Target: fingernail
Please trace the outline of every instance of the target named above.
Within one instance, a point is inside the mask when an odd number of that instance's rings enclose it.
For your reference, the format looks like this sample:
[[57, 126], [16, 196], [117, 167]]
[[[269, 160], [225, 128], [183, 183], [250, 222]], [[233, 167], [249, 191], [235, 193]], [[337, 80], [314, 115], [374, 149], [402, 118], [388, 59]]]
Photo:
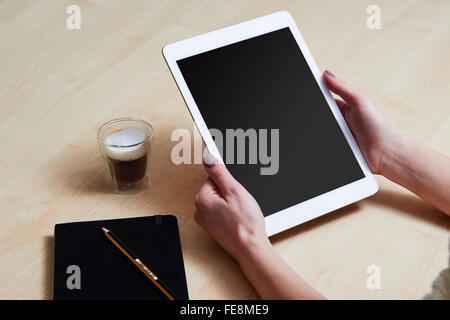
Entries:
[[327, 70], [326, 69], [325, 73], [330, 76], [334, 78], [335, 78], [335, 75], [331, 72]]
[[204, 154], [203, 161], [205, 166], [209, 168], [210, 168], [216, 165], [217, 164], [217, 160], [211, 155], [209, 154], [205, 155]]

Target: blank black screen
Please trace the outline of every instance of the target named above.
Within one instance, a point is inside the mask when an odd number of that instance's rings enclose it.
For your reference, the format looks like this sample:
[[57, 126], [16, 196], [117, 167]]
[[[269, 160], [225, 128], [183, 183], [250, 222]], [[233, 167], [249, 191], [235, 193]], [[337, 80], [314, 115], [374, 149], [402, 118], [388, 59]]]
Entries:
[[[225, 138], [225, 129], [279, 129], [279, 169], [276, 175], [260, 175], [261, 164], [227, 164], [229, 171], [255, 198], [266, 216], [342, 186], [363, 178], [364, 175], [325, 99], [302, 53], [289, 28], [279, 30], [193, 56], [177, 61], [179, 68], [208, 127], [221, 130]], [[222, 155], [226, 157], [226, 147]]]

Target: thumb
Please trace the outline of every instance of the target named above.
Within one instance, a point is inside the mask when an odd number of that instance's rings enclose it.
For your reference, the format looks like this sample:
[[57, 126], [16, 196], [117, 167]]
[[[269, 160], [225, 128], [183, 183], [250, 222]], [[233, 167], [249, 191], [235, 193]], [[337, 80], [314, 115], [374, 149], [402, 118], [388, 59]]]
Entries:
[[225, 194], [229, 193], [234, 186], [237, 182], [232, 176], [224, 164], [219, 163], [219, 162], [216, 158], [209, 154], [204, 156], [203, 161], [207, 172], [212, 181], [216, 184], [218, 188], [221, 193]]
[[323, 77], [326, 84], [330, 91], [334, 92], [338, 95], [349, 104], [357, 106], [356, 105], [360, 104], [363, 98], [363, 94], [351, 86], [343, 80], [335, 77], [330, 71], [327, 70], [323, 73]]

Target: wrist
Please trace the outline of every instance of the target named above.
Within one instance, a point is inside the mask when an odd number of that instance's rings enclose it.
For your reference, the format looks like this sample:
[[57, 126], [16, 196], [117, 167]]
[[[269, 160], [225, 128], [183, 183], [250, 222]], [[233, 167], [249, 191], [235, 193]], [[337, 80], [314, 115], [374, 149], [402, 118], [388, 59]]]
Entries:
[[394, 164], [399, 161], [400, 156], [404, 149], [405, 143], [405, 138], [401, 135], [393, 131], [389, 134], [389, 138], [383, 146], [382, 151], [379, 162], [379, 166], [378, 173], [388, 178], [391, 170]]
[[267, 237], [250, 237], [243, 241], [242, 244], [241, 249], [239, 253], [236, 257], [237, 261], [242, 267], [250, 261], [251, 261], [269, 256], [273, 249], [272, 245]]

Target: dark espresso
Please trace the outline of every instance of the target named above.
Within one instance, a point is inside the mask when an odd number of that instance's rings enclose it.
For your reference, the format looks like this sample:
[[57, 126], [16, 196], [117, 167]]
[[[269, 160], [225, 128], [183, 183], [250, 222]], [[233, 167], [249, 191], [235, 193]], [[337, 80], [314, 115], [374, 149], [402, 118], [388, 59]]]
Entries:
[[116, 185], [116, 187], [122, 190], [128, 190], [136, 187], [135, 183], [140, 183], [146, 177], [147, 165], [149, 153], [149, 143], [138, 144], [145, 140], [146, 136], [142, 130], [130, 126], [112, 134], [106, 138], [106, 142], [110, 145], [104, 148], [104, 153], [112, 178]]
[[139, 158], [127, 161], [114, 159], [107, 156], [107, 160], [111, 174], [118, 185], [123, 185], [137, 182], [145, 176], [147, 168], [147, 152]]

